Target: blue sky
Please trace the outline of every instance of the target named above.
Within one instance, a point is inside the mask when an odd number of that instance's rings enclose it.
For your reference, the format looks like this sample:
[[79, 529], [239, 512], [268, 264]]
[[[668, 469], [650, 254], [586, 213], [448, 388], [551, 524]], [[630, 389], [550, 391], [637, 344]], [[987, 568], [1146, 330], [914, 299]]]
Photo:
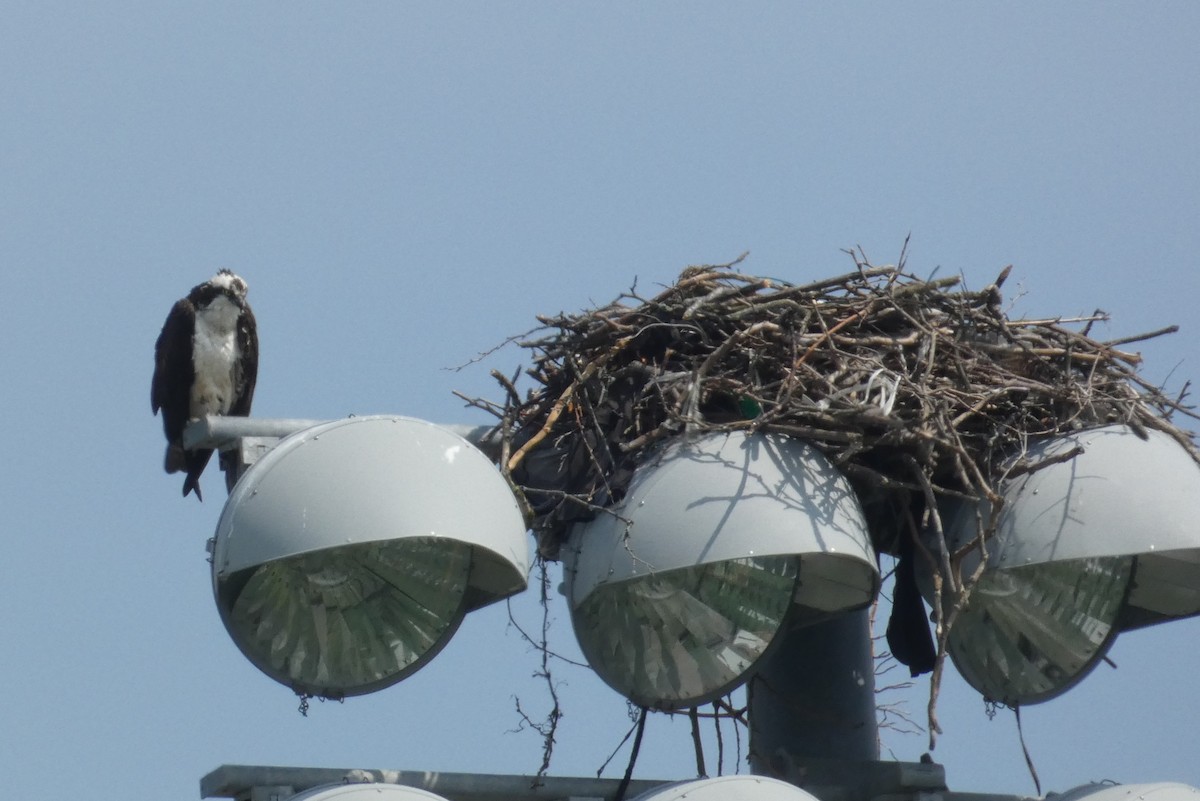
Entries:
[[[1176, 388], [1200, 375], [1197, 255], [1200, 251], [1200, 6], [1177, 1], [1152, 4], [611, 4], [9, 3], [0, 11], [0, 406], [7, 427], [0, 477], [1, 720], [8, 735], [0, 757], [13, 796], [196, 799], [198, 778], [222, 762], [530, 774], [540, 765], [540, 740], [517, 729], [514, 696], [535, 709], [547, 699], [531, 676], [538, 664], [497, 607], [469, 618], [447, 649], [420, 674], [382, 693], [297, 713], [296, 698], [246, 663], [226, 635], [213, 606], [205, 547], [220, 514], [219, 474], [205, 475], [206, 503], [179, 497], [180, 480], [161, 473], [162, 432], [148, 404], [153, 342], [172, 302], [222, 266], [246, 277], [261, 330], [262, 363], [254, 412], [260, 416], [327, 418], [393, 412], [444, 422], [487, 422], [450, 393], [498, 396], [486, 371], [521, 364], [513, 349], [459, 372], [449, 369], [534, 324], [534, 315], [592, 307], [631, 286], [669, 282], [688, 264], [725, 262], [749, 250], [745, 271], [802, 282], [845, 270], [857, 244], [877, 263], [894, 261], [907, 234], [914, 272], [961, 273], [976, 288], [1013, 263], [1006, 291], [1016, 315], [1112, 313], [1112, 338], [1179, 323], [1180, 334], [1143, 345], [1146, 376]], [[1200, 782], [1194, 727], [1199, 624], [1192, 620], [1121, 636], [1105, 666], [1064, 697], [1023, 711], [1024, 733], [1045, 789], [1064, 790], [1088, 780]], [[1032, 793], [1011, 713], [988, 720], [981, 700], [955, 676], [943, 690], [938, 759], [955, 790]], [[593, 776], [627, 730], [624, 703], [586, 671], [562, 666], [563, 719], [552, 773]], [[685, 724], [659, 719], [649, 725], [637, 775], [668, 779], [692, 775], [692, 746]], [[889, 753], [914, 760], [926, 749], [924, 736], [885, 736]], [[565, 608], [555, 607], [556, 644], [574, 649]], [[907, 703], [920, 720], [928, 684], [919, 681]], [[532, 595], [513, 605], [522, 621], [537, 620]]]

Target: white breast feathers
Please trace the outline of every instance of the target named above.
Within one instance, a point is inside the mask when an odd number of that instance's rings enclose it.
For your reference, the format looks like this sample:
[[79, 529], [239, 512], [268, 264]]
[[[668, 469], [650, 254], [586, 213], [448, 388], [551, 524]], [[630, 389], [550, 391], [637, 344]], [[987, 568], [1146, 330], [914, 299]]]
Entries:
[[233, 404], [236, 392], [235, 379], [238, 372], [237, 364], [241, 356], [238, 346], [236, 333], [239, 308], [225, 296], [218, 296], [212, 303], [196, 312], [193, 346], [193, 360], [195, 376], [191, 391], [189, 417], [194, 419], [209, 415], [222, 415], [227, 413]]

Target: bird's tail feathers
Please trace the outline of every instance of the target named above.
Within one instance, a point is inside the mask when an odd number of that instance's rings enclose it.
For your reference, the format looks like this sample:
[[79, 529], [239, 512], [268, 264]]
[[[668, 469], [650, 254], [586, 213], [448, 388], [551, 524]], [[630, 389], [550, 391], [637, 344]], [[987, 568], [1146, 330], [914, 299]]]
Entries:
[[199, 484], [199, 479], [214, 452], [210, 449], [201, 449], [185, 452], [185, 466], [187, 475], [183, 487], [183, 493], [185, 497], [194, 490], [198, 500], [203, 500]]
[[183, 487], [183, 496], [186, 497], [190, 492], [194, 491], [198, 500], [202, 502], [203, 500], [201, 491], [198, 479], [198, 475], [194, 476], [189, 474], [185, 480]]

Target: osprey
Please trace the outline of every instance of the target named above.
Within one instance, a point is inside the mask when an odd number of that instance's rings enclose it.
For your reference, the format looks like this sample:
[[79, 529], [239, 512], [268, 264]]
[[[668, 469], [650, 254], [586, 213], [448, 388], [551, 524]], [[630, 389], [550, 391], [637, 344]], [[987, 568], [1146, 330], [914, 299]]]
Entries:
[[202, 500], [198, 479], [212, 455], [212, 449], [185, 450], [181, 441], [187, 421], [211, 415], [245, 416], [249, 414], [257, 376], [258, 346], [255, 318], [246, 300], [248, 288], [245, 281], [228, 269], [222, 269], [210, 280], [196, 286], [171, 309], [156, 343], [151, 397], [154, 414], [161, 411], [167, 443], [164, 466], [167, 473], [186, 471], [183, 496], [194, 490], [198, 500]]

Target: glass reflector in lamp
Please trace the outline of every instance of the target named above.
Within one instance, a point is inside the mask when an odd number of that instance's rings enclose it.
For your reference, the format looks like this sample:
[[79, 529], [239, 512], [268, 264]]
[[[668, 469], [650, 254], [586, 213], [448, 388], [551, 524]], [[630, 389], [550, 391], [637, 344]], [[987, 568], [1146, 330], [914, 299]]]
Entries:
[[1009, 705], [1035, 703], [1056, 696], [1084, 677], [1108, 649], [1129, 590], [1133, 564], [1131, 557], [1101, 557], [985, 572], [971, 591], [967, 606], [950, 629], [948, 650], [963, 677], [987, 699]]
[[601, 585], [578, 606], [574, 623], [595, 634], [580, 640], [590, 665], [601, 675], [628, 677], [630, 697], [652, 699], [661, 704], [675, 704], [738, 684], [749, 667], [761, 656], [782, 624], [795, 596], [799, 559], [775, 556], [738, 559], [656, 573], [643, 580]]
[[269, 562], [226, 583], [231, 624], [245, 654], [266, 673], [283, 677], [310, 695], [325, 696], [344, 694], [344, 688], [354, 688], [354, 693], [367, 693], [395, 682], [397, 676], [412, 672], [437, 653], [462, 620], [471, 560], [470, 548], [466, 544], [413, 538], [395, 541], [346, 546]]
[[525, 589], [528, 564], [526, 530], [514, 496], [493, 464], [471, 444], [446, 429], [410, 417], [358, 417], [316, 425], [285, 438], [242, 475], [224, 508], [213, 545], [213, 588], [221, 618], [238, 648], [261, 671], [300, 694], [333, 698], [369, 693], [391, 685], [420, 668], [443, 647], [468, 612]]
[[573, 528], [563, 551], [566, 585], [576, 637], [591, 666], [608, 685], [639, 705], [664, 709], [678, 709], [714, 699], [746, 680], [790, 621], [811, 622], [871, 603], [879, 578], [861, 509], [848, 481], [812, 445], [784, 436], [735, 432], [705, 434], [680, 440], [659, 450], [638, 467], [622, 503]]

